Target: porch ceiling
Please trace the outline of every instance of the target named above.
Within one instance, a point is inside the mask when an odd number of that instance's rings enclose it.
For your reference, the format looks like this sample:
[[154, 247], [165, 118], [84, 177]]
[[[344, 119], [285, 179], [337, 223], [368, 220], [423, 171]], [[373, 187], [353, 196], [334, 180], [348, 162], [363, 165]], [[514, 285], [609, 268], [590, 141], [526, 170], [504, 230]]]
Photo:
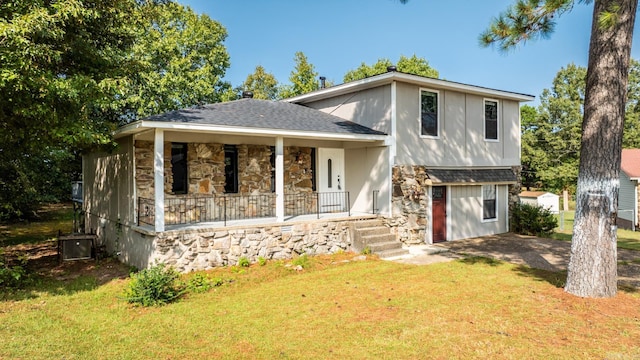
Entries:
[[177, 110], [154, 116], [124, 126], [116, 131], [116, 138], [156, 128], [168, 130], [255, 136], [281, 136], [285, 137], [359, 141], [384, 141], [387, 137], [385, 133], [343, 119], [320, 111], [303, 106], [289, 103], [252, 99], [243, 99], [231, 102], [211, 104], [189, 109]]

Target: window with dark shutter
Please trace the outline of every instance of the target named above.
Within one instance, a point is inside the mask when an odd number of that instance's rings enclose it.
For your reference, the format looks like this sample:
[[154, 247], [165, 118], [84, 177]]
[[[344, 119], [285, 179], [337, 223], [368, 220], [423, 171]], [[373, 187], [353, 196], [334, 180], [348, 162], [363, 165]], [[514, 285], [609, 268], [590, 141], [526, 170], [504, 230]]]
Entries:
[[187, 143], [172, 143], [171, 146], [172, 191], [175, 194], [184, 194], [188, 193], [187, 151]]
[[235, 145], [224, 145], [225, 157], [224, 159], [225, 163], [225, 193], [238, 193], [238, 153], [237, 149]]

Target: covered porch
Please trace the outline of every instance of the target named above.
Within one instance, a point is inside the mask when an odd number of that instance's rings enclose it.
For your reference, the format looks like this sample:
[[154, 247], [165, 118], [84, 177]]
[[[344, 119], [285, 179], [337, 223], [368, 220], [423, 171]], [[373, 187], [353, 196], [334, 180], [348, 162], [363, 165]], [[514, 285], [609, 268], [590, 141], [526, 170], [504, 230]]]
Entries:
[[[277, 223], [308, 218], [315, 219], [377, 213], [389, 200], [389, 181], [390, 176], [388, 138], [385, 134], [318, 111], [291, 104], [248, 99], [167, 113], [128, 125], [120, 129], [117, 136], [132, 138], [134, 161], [133, 189], [135, 225], [156, 233], [192, 225], [223, 226], [269, 222]], [[229, 112], [255, 118], [251, 121], [229, 116]]]

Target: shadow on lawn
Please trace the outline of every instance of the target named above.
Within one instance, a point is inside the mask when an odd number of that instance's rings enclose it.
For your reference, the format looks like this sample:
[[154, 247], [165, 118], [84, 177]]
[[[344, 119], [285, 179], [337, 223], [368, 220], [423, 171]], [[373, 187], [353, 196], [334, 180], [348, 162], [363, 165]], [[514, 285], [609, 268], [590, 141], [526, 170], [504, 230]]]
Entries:
[[467, 256], [457, 261], [468, 265], [483, 264], [491, 266], [498, 266], [504, 263], [500, 260], [494, 259], [494, 258], [479, 256]]
[[[515, 265], [513, 271], [520, 276], [531, 278], [537, 281], [543, 281], [548, 283], [557, 288], [563, 288], [566, 284], [567, 274], [567, 270], [553, 271], [535, 268], [525, 265]], [[498, 266], [505, 263], [503, 261], [488, 257], [474, 256], [470, 256], [458, 260], [459, 262], [470, 265], [481, 264], [492, 266]], [[628, 293], [638, 293], [640, 290], [631, 284], [619, 279], [618, 284], [618, 290]]]
[[[564, 287], [566, 280], [566, 271], [562, 271], [558, 272], [545, 270], [534, 268], [524, 265], [516, 265], [513, 271], [515, 272], [520, 276], [528, 277], [540, 281], [545, 281], [558, 288]], [[498, 266], [506, 263], [503, 261], [489, 257], [475, 256], [469, 256], [458, 260], [459, 262], [470, 265], [481, 264], [492, 266]]]
[[28, 260], [25, 267], [27, 275], [21, 282], [20, 286], [15, 288], [0, 288], [0, 301], [17, 301], [37, 298], [44, 294], [55, 296], [64, 296], [86, 291], [91, 291], [113, 280], [128, 278], [131, 268], [112, 258], [98, 260], [81, 260], [60, 262], [55, 247], [51, 244], [35, 244], [28, 246], [30, 248], [24, 252], [28, 254]]
[[543, 281], [547, 282], [557, 288], [562, 288], [566, 285], [567, 273], [566, 271], [552, 271], [534, 268], [528, 266], [522, 265], [518, 265], [512, 270], [520, 276], [532, 278], [538, 281]]

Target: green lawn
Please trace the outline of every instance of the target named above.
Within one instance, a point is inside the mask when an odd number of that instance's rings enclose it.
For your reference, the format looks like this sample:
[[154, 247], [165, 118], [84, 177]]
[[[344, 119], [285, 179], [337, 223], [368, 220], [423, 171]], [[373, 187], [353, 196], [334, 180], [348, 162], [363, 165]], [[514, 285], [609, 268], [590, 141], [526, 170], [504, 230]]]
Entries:
[[[566, 241], [571, 241], [571, 238], [574, 221], [575, 211], [569, 211], [562, 214], [557, 215], [559, 224], [551, 238]], [[640, 231], [634, 231], [622, 229], [617, 229], [618, 243], [618, 248], [636, 250], [640, 250]], [[564, 218], [564, 222], [560, 221]]]
[[[120, 298], [129, 280], [118, 279], [106, 282], [88, 274], [59, 273], [54, 271], [36, 276], [32, 285], [20, 290], [0, 289], [0, 359], [357, 359], [414, 359], [429, 358], [536, 359], [540, 358], [569, 359], [640, 358], [640, 293], [621, 292], [614, 299], [584, 299], [571, 296], [561, 290], [566, 274], [541, 271], [482, 258], [474, 258], [425, 266], [415, 266], [383, 261], [370, 257], [363, 261], [354, 259], [357, 254], [344, 253], [310, 258], [310, 267], [298, 272], [285, 261], [270, 261], [265, 266], [253, 265], [248, 268], [222, 268], [204, 273], [208, 278], [224, 279], [223, 285], [201, 294], [190, 294], [177, 303], [157, 308], [132, 307]], [[94, 265], [99, 271], [115, 265], [109, 260]]]
[[23, 244], [33, 244], [57, 237], [58, 231], [68, 233], [72, 231], [73, 217], [73, 212], [71, 204], [54, 204], [43, 207], [38, 213], [39, 220], [30, 222], [22, 221], [23, 222], [0, 223], [0, 247]]

